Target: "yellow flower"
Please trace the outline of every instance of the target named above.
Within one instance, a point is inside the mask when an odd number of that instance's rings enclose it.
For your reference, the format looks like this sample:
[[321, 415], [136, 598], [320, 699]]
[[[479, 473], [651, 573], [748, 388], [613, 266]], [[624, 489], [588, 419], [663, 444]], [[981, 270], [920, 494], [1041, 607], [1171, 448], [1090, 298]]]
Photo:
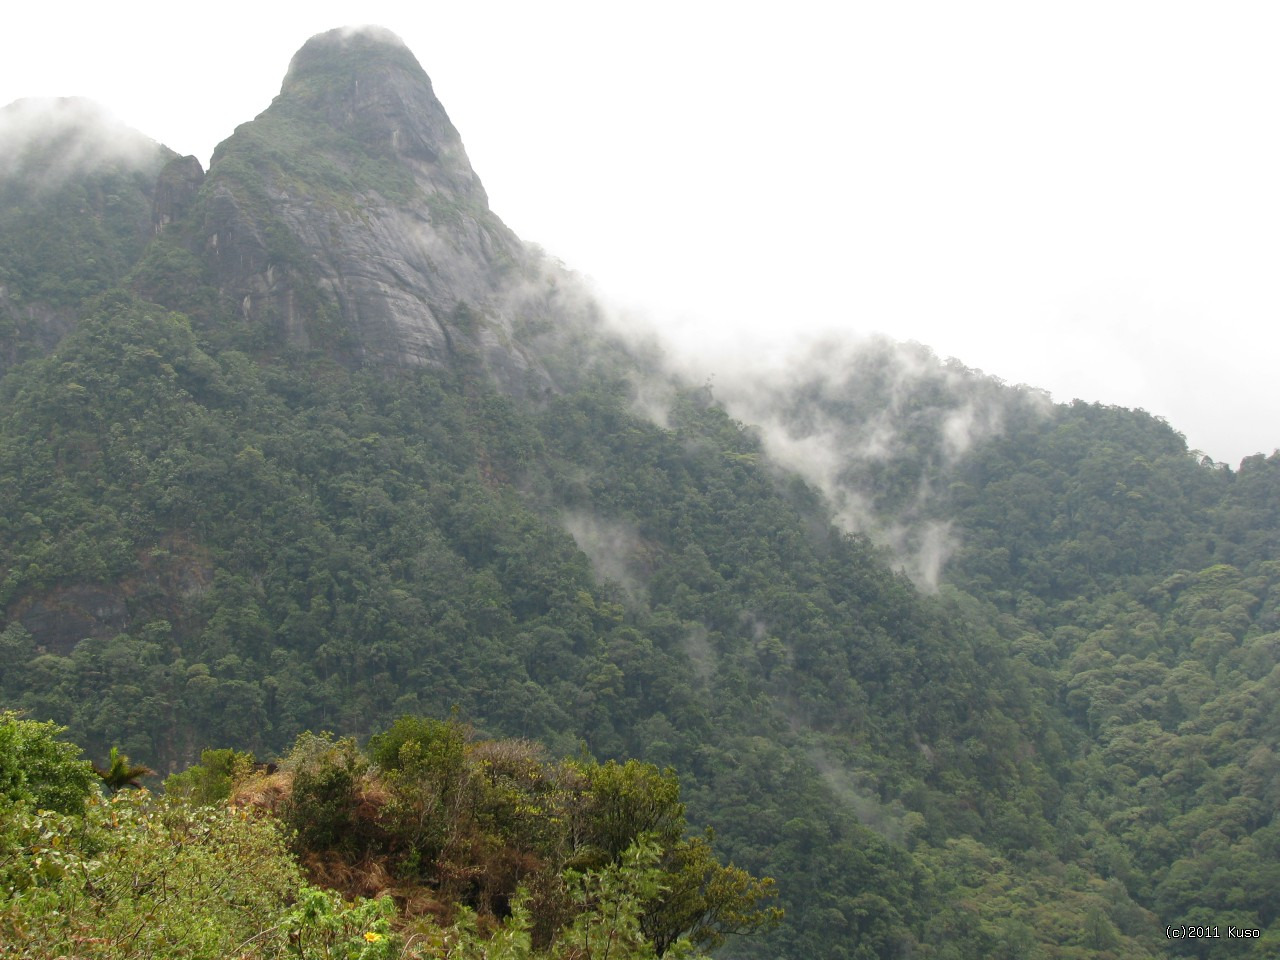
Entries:
[[383, 935], [373, 931], [369, 931], [364, 934], [364, 939], [370, 943], [375, 943], [384, 939]]

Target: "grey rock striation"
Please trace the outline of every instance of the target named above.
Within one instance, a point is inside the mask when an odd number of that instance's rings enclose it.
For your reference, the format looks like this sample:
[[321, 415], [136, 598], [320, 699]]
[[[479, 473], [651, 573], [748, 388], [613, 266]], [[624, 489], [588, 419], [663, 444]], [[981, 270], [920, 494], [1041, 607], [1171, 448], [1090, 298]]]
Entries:
[[156, 182], [152, 208], [152, 220], [154, 232], [158, 235], [163, 233], [171, 224], [182, 221], [195, 205], [204, 176], [204, 169], [195, 156], [175, 157], [161, 170]]
[[310, 39], [293, 58], [278, 97], [254, 121], [240, 126], [214, 153], [189, 234], [194, 251], [209, 261], [219, 292], [233, 300], [246, 320], [266, 325], [295, 346], [330, 350], [345, 361], [381, 366], [450, 365], [465, 357], [479, 362], [507, 391], [520, 394], [547, 390], [551, 381], [528, 347], [528, 333], [562, 314], [563, 272], [533, 253], [489, 209], [487, 196], [468, 159], [461, 140], [418, 61], [399, 39], [384, 30], [334, 30]]

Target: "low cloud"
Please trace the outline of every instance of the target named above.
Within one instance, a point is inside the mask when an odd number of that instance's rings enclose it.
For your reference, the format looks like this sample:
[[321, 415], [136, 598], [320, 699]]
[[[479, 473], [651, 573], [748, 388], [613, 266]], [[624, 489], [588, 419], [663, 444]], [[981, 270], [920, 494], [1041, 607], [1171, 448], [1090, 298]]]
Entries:
[[31, 98], [16, 101], [0, 110], [0, 176], [20, 175], [40, 189], [55, 186], [67, 176], [110, 163], [143, 169], [157, 169], [169, 154], [162, 145], [122, 123], [103, 107], [93, 101], [82, 98]]
[[641, 540], [636, 530], [628, 524], [584, 511], [568, 511], [562, 517], [563, 525], [592, 564], [593, 570], [599, 581], [617, 583], [633, 600], [643, 600], [646, 590], [638, 569]]
[[861, 777], [833, 758], [826, 750], [816, 745], [811, 745], [804, 752], [834, 797], [855, 815], [861, 825], [892, 843], [900, 843], [906, 834], [903, 822], [903, 810], [895, 804], [896, 809], [881, 803], [874, 785], [863, 783]]
[[848, 531], [863, 533], [892, 552], [901, 568], [923, 589], [936, 589], [945, 564], [958, 545], [958, 534], [940, 511], [939, 492], [950, 469], [976, 445], [1000, 433], [1009, 403], [1048, 404], [1041, 393], [1012, 388], [954, 361], [942, 361], [925, 346], [879, 338], [816, 341], [786, 357], [773, 356], [716, 370], [716, 393], [735, 417], [757, 427], [768, 455], [780, 465], [798, 473], [823, 492], [832, 506], [834, 521]]

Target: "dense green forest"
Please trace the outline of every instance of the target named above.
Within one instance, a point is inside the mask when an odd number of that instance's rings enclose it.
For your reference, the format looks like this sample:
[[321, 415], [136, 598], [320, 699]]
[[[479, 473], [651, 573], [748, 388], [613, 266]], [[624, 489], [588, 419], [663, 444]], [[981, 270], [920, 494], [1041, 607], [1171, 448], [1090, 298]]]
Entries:
[[[1197, 456], [1171, 426], [1145, 413], [1087, 403], [1055, 404], [914, 348], [877, 344], [801, 370], [743, 403], [664, 373], [661, 358], [618, 341], [556, 273], [514, 248], [478, 193], [458, 193], [460, 143], [410, 160], [308, 128], [350, 71], [422, 94], [404, 54], [366, 60], [359, 47], [311, 59], [264, 117], [239, 129], [185, 195], [166, 154], [87, 165], [30, 191], [31, 164], [0, 163], [0, 700], [9, 709], [0, 829], [0, 929], [12, 937], [91, 937], [67, 912], [89, 903], [102, 924], [221, 924], [191, 885], [147, 915], [125, 902], [121, 844], [166, 876], [223, 871], [247, 906], [233, 942], [189, 938], [188, 956], [261, 955], [367, 956], [596, 955], [567, 945], [612, 909], [635, 956], [717, 948], [722, 957], [867, 958], [1274, 956], [1280, 941], [1280, 455], [1251, 457], [1234, 469]], [[468, 300], [404, 283], [441, 320], [448, 361], [387, 366], [355, 318], [368, 291], [345, 298], [298, 218], [329, 204], [333, 235], [381, 236], [387, 209], [419, 211], [444, 237], [430, 262], [460, 290], [517, 284], [521, 299]], [[720, 943], [712, 927], [654, 907], [717, 889], [753, 905], [749, 933]], [[50, 721], [100, 763], [126, 755], [152, 768], [163, 799], [125, 790], [104, 798]], [[630, 813], [610, 840], [586, 813], [611, 779], [667, 806], [659, 824]], [[136, 243], [144, 202], [174, 215]], [[793, 456], [808, 441], [829, 452], [820, 469]], [[1168, 936], [1188, 924], [1217, 928], [1218, 939]], [[358, 143], [379, 135], [361, 113]]]

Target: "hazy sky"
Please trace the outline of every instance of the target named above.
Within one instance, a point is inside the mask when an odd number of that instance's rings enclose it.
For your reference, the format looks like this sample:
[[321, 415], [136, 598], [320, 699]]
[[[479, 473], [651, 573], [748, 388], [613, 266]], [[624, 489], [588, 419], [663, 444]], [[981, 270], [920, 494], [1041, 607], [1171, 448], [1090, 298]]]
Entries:
[[311, 34], [350, 23], [379, 22], [404, 38], [433, 79], [501, 218], [590, 278], [608, 299], [660, 324], [715, 371], [745, 350], [782, 352], [804, 336], [832, 329], [916, 340], [1007, 380], [1045, 387], [1060, 401], [1077, 397], [1141, 407], [1166, 418], [1198, 449], [1227, 462], [1280, 446], [1280, 268], [1280, 6], [1273, 3], [909, 3], [569, 3], [312, 2], [294, 7], [226, 0], [215, 4], [31, 4], [5, 14], [0, 43], [0, 105], [22, 96], [89, 95], [156, 140], [207, 161], [215, 144], [270, 103], [292, 54]]

